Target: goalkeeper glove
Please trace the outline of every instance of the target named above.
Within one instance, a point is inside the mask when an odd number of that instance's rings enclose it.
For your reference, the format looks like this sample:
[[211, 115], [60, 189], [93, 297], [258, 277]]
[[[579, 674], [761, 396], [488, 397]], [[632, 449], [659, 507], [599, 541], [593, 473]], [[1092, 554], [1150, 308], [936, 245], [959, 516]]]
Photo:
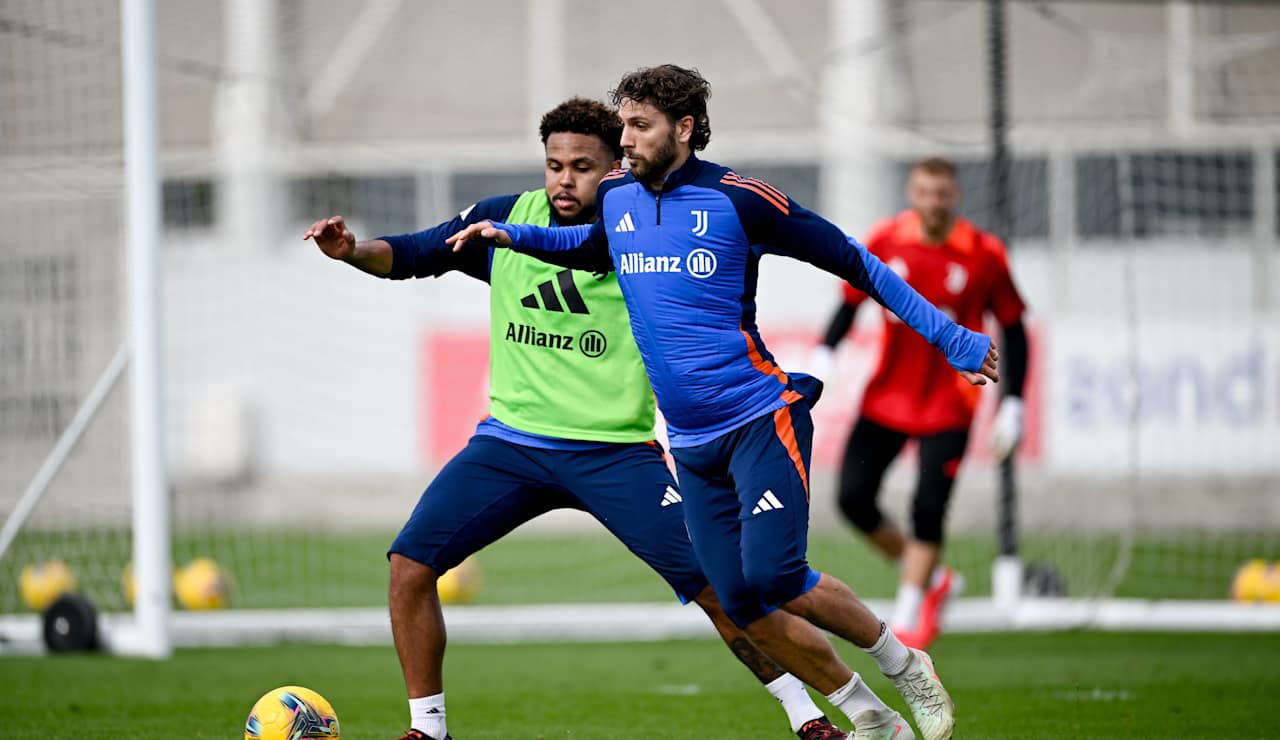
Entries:
[[813, 349], [806, 369], [808, 373], [824, 381], [828, 380], [834, 368], [834, 352], [832, 348], [824, 344], [820, 344]]
[[1023, 428], [1024, 405], [1023, 400], [1015, 396], [1006, 396], [1001, 400], [995, 419], [992, 437], [992, 447], [995, 458], [1002, 461], [1013, 453], [1022, 439]]

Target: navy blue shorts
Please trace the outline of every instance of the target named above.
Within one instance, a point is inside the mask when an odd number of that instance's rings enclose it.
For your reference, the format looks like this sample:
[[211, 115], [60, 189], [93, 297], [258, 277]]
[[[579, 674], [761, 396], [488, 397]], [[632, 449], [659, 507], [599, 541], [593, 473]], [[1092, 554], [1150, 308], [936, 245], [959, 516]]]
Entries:
[[539, 449], [516, 444], [492, 436], [476, 435], [441, 471], [429, 485], [389, 550], [444, 573], [466, 558], [543, 513], [568, 507], [589, 513], [670, 584], [682, 601], [690, 601], [707, 586], [707, 579], [697, 561], [684, 521], [680, 494], [664, 460], [661, 448], [652, 444], [619, 444], [579, 451]]
[[727, 614], [742, 627], [813, 588], [820, 575], [809, 568], [806, 558], [809, 511], [808, 478], [813, 430], [809, 407], [802, 401], [757, 418], [723, 436], [702, 445], [673, 449], [684, 502], [686, 520], [696, 553]]

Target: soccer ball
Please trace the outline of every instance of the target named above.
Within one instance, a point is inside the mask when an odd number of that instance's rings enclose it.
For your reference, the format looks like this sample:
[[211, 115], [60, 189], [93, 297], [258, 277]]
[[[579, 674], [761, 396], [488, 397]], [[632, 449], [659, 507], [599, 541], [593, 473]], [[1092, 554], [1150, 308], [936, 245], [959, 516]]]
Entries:
[[478, 564], [471, 558], [467, 558], [462, 563], [446, 572], [437, 579], [437, 591], [442, 604], [464, 604], [472, 601], [480, 589], [482, 582], [482, 576]]
[[333, 708], [326, 699], [310, 689], [298, 686], [284, 686], [266, 693], [255, 703], [246, 721], [244, 740], [297, 740], [323, 738], [336, 740], [340, 738], [339, 721]]
[[1269, 564], [1264, 559], [1256, 558], [1246, 563], [1238, 569], [1232, 583], [1232, 596], [1235, 600], [1245, 602], [1280, 601], [1280, 566]]
[[74, 593], [77, 589], [77, 580], [70, 567], [63, 560], [51, 560], [44, 562], [25, 566], [20, 572], [19, 583], [20, 596], [24, 604], [34, 611], [43, 611], [59, 597], [65, 593]]
[[227, 575], [215, 561], [207, 557], [200, 557], [193, 560], [175, 572], [173, 578], [174, 593], [182, 607], [191, 610], [209, 610], [226, 608], [229, 600], [229, 580]]
[[137, 585], [131, 562], [126, 564], [122, 570], [120, 582], [122, 592], [128, 604], [132, 606], [135, 602], [136, 597]]

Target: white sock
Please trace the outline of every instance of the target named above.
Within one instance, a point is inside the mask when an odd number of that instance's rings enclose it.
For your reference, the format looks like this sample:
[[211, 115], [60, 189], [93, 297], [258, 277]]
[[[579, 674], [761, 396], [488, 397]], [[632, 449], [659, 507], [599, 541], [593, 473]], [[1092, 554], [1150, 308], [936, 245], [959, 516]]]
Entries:
[[881, 622], [881, 635], [875, 644], [869, 648], [863, 650], [872, 657], [886, 676], [894, 676], [900, 674], [905, 668], [910, 657], [910, 652], [885, 625]]
[[924, 596], [924, 591], [920, 587], [906, 583], [900, 583], [898, 587], [894, 610], [889, 623], [896, 629], [912, 630], [916, 628], [917, 619]]
[[851, 720], [858, 714], [868, 710], [884, 710], [888, 707], [867, 687], [858, 674], [854, 673], [852, 678], [846, 685], [827, 695], [827, 699], [844, 713]]
[[947, 572], [947, 566], [939, 565], [932, 571], [929, 583], [929, 588], [931, 589], [935, 588], [940, 584]]
[[432, 696], [409, 699], [411, 718], [411, 728], [416, 729], [437, 740], [443, 740], [447, 734], [445, 704], [445, 696], [443, 692]]
[[764, 686], [781, 704], [786, 713], [793, 732], [797, 732], [805, 723], [823, 716], [822, 712], [816, 705], [807, 692], [803, 683], [791, 674], [787, 673]]

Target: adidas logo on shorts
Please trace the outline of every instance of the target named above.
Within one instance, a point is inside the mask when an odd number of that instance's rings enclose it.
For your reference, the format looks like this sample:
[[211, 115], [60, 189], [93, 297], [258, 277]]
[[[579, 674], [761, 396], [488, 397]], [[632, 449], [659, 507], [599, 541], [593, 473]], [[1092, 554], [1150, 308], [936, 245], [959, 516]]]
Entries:
[[778, 510], [785, 507], [782, 503], [771, 490], [766, 490], [762, 495], [753, 509], [751, 514], [757, 515], [767, 511]]

